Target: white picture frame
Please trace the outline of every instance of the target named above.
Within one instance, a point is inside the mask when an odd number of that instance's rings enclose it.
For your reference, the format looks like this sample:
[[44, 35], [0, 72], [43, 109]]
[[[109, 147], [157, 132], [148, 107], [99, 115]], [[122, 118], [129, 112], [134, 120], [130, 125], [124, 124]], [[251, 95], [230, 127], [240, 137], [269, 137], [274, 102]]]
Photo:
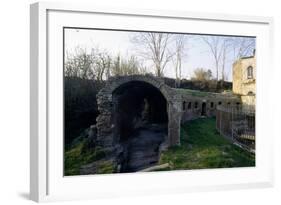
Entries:
[[[30, 16], [30, 109], [31, 126], [30, 131], [30, 198], [38, 202], [43, 201], [64, 200], [137, 195], [146, 194], [175, 193], [193, 191], [199, 191], [273, 186], [273, 134], [266, 130], [270, 125], [270, 113], [265, 112], [263, 107], [272, 106], [267, 90], [271, 88], [270, 79], [270, 74], [261, 68], [266, 67], [272, 69], [273, 31], [273, 18], [267, 17], [247, 16], [189, 12], [107, 8], [98, 8], [93, 5], [62, 3], [53, 3], [39, 2], [31, 5]], [[179, 32], [188, 32], [187, 28], [178, 25], [190, 25], [189, 32], [202, 33], [236, 34], [253, 35], [257, 36], [257, 46], [259, 51], [257, 55], [257, 140], [256, 168], [242, 168], [202, 170], [179, 171], [156, 173], [141, 173], [92, 176], [64, 177], [61, 171], [63, 166], [62, 147], [61, 135], [55, 133], [62, 133], [62, 123], [60, 114], [62, 107], [62, 99], [60, 71], [63, 65], [61, 48], [62, 34], [62, 26], [85, 27], [93, 27], [92, 22], [97, 17], [99, 22], [107, 27], [134, 29], [152, 29], [157, 23], [158, 27], [153, 29], [167, 31], [175, 29]], [[58, 136], [58, 141], [54, 140], [54, 135]], [[54, 119], [59, 119], [54, 126]], [[150, 182], [149, 186], [144, 182]]]

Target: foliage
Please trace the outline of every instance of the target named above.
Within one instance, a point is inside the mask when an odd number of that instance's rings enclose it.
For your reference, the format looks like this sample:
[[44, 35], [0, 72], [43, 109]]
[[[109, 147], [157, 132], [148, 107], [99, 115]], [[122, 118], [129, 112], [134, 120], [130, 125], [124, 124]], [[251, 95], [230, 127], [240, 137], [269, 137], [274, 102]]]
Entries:
[[91, 54], [88, 54], [85, 49], [78, 47], [77, 46], [74, 53], [66, 53], [66, 56], [64, 68], [64, 75], [70, 77], [75, 77], [83, 79], [93, 79], [95, 78], [95, 74], [93, 68], [93, 62], [94, 62]]
[[105, 50], [101, 50], [98, 48], [93, 48], [90, 53], [84, 48], [77, 47], [73, 53], [66, 52], [65, 69], [64, 73], [66, 77], [76, 77], [76, 78], [101, 81], [105, 80], [112, 76], [128, 75], [139, 74], [143, 74], [147, 73], [147, 69], [142, 64], [136, 56], [132, 55], [127, 58], [122, 57], [119, 53], [117, 56], [112, 56], [109, 52]]
[[135, 56], [131, 56], [127, 59], [123, 58], [119, 55], [116, 57], [112, 57], [107, 51], [97, 48], [93, 48], [90, 53], [85, 48], [77, 47], [73, 53], [66, 53], [66, 56], [64, 72], [64, 104], [65, 108], [64, 112], [65, 122], [65, 142], [67, 147], [71, 144], [74, 139], [86, 128], [96, 123], [96, 118], [98, 115], [98, 111], [96, 99], [96, 95], [105, 84], [104, 80], [109, 78], [111, 76], [130, 75], [137, 74], [146, 74], [146, 69]]
[[194, 75], [192, 79], [194, 81], [208, 81], [212, 80], [212, 71], [210, 69], [206, 70], [203, 68], [198, 68], [194, 70]]
[[164, 77], [163, 79], [165, 83], [166, 84], [171, 87], [174, 88], [184, 89], [197, 91], [212, 92], [218, 93], [222, 92], [226, 90], [232, 90], [232, 82], [222, 81], [217, 82], [215, 79], [213, 79], [209, 81], [199, 81], [193, 80], [181, 79], [179, 85], [181, 86], [177, 87], [175, 86], [176, 82], [176, 79]]
[[82, 152], [84, 145], [85, 141], [82, 141], [82, 142], [76, 145], [76, 146], [69, 150], [65, 152], [64, 165], [64, 174], [68, 176], [71, 175], [77, 175], [79, 174], [79, 170], [81, 166], [91, 162], [92, 159], [95, 158], [95, 151]]
[[[220, 78], [223, 81], [225, 80], [226, 74], [225, 70], [226, 66], [226, 62], [229, 61], [235, 62], [237, 60], [242, 57], [248, 56], [252, 54], [255, 48], [255, 38], [238, 37], [224, 36], [215, 36], [209, 35], [211, 36], [202, 36], [201, 38], [204, 43], [208, 46], [210, 54], [213, 59], [214, 63], [214, 67], [216, 72], [216, 76], [215, 77], [218, 82]], [[219, 73], [221, 73], [220, 77], [219, 79]]]
[[[97, 147], [90, 149], [89, 149], [87, 145], [88, 143], [87, 139], [85, 139], [80, 142], [70, 149], [65, 151], [64, 160], [64, 173], [66, 176], [75, 175], [79, 175], [81, 166], [88, 164], [94, 161], [96, 161], [105, 157], [106, 152], [105, 154], [99, 147]], [[102, 173], [107, 173], [111, 170], [111, 166], [107, 164], [103, 164], [99, 172]]]
[[144, 58], [146, 60], [151, 61], [153, 62], [155, 71], [155, 75], [159, 77], [163, 77], [164, 74], [164, 70], [167, 64], [171, 61], [173, 56], [174, 56], [174, 53], [169, 51], [169, 43], [170, 45], [172, 39], [172, 35], [168, 33], [145, 32], [139, 32], [141, 33], [137, 33], [131, 38], [131, 42], [135, 44], [138, 49], [138, 54]]
[[140, 74], [144, 74], [147, 72], [146, 67], [143, 66], [135, 56], [130, 56], [129, 59], [122, 59], [120, 55], [118, 55], [118, 56], [114, 58], [113, 64], [110, 69], [112, 77], [113, 76], [120, 76], [129, 75]]
[[96, 118], [98, 115], [98, 111], [96, 99], [96, 95], [99, 91], [104, 85], [104, 82], [93, 80], [83, 79], [75, 77], [64, 77], [64, 100], [65, 134], [65, 142], [67, 147], [83, 130], [96, 123]]
[[217, 81], [213, 79], [212, 72], [212, 71], [208, 69], [208, 70], [202, 68], [198, 68], [194, 70], [194, 75], [191, 79], [192, 82], [195, 87], [199, 88], [199, 90], [204, 91], [217, 91], [220, 89], [217, 89], [218, 87]]
[[242, 167], [246, 167], [255, 166], [255, 156], [230, 143], [228, 140], [223, 137], [216, 131], [215, 124], [215, 118], [209, 119], [198, 119], [187, 123], [182, 126], [181, 131], [181, 146], [176, 146], [169, 149], [161, 154], [160, 164], [166, 163], [170, 163], [170, 168], [165, 170], [176, 170], [216, 168]]

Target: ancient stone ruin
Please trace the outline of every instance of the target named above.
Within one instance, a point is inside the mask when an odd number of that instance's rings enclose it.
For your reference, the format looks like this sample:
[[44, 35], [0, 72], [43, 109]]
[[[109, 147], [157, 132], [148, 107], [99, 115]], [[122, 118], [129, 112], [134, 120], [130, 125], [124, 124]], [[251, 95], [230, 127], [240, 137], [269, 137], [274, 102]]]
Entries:
[[110, 164], [115, 172], [126, 172], [137, 171], [148, 167], [158, 162], [161, 151], [171, 146], [180, 146], [180, 125], [184, 122], [201, 117], [211, 117], [216, 115], [216, 109], [217, 105], [233, 105], [241, 103], [240, 97], [230, 94], [222, 94], [196, 91], [192, 90], [171, 88], [160, 78], [148, 75], [133, 75], [110, 78], [105, 86], [99, 93], [97, 97], [98, 108], [100, 113], [97, 119], [96, 128], [97, 132], [94, 138], [96, 147], [104, 153], [103, 159], [85, 166], [81, 168], [81, 174], [90, 174], [95, 173], [100, 165], [105, 163]]

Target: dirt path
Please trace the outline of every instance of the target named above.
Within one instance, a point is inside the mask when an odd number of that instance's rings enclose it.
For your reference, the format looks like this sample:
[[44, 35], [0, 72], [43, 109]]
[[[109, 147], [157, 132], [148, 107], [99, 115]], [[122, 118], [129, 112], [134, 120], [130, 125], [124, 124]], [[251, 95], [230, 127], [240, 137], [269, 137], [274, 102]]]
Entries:
[[158, 125], [154, 125], [152, 126], [139, 129], [138, 129], [130, 139], [128, 143], [128, 150], [126, 172], [134, 172], [154, 165], [158, 163], [159, 157], [159, 150], [160, 144], [164, 141], [166, 133], [165, 132], [165, 128], [162, 126]]

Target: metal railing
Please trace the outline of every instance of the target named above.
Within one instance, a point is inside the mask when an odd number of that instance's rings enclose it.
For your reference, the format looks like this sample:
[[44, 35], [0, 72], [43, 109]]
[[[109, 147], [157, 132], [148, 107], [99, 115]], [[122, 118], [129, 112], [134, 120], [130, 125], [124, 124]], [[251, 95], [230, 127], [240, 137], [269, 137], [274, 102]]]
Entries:
[[234, 143], [247, 150], [251, 152], [255, 152], [255, 106], [236, 105], [234, 106], [217, 106], [216, 121], [216, 125], [217, 129], [222, 135], [227, 137], [231, 139]]

